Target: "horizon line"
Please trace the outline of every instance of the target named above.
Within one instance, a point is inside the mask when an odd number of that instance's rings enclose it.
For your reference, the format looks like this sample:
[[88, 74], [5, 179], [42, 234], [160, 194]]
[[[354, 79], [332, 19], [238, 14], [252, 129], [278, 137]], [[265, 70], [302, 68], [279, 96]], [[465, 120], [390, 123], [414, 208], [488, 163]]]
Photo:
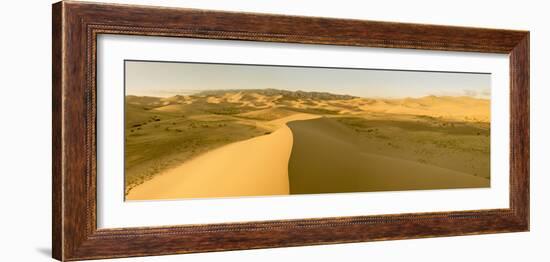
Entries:
[[272, 88], [256, 88], [252, 89], [223, 89], [201, 90], [188, 90], [185, 92], [177, 93], [171, 92], [167, 95], [148, 95], [130, 94], [125, 91], [124, 96], [148, 97], [157, 98], [168, 98], [176, 96], [190, 96], [198, 94], [202, 92], [211, 92], [228, 91], [226, 92], [234, 91], [239, 92], [243, 91], [266, 90], [271, 90], [292, 92], [317, 93], [329, 94], [333, 95], [344, 96], [349, 96], [354, 98], [375, 99], [402, 99], [413, 98], [440, 97], [466, 97], [475, 99], [479, 99], [490, 100], [491, 96], [485, 97], [466, 95], [465, 94], [459, 95], [445, 95], [430, 94], [419, 96], [404, 96], [396, 97], [388, 96], [384, 97], [380, 96], [374, 96], [368, 97], [353, 95], [336, 93], [321, 91], [315, 91], [293, 90], [282, 89]]

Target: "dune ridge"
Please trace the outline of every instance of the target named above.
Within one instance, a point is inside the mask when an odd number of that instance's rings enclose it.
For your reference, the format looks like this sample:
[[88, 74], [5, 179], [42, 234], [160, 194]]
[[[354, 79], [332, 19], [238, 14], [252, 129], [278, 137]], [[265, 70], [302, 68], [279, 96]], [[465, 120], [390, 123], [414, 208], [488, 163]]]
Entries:
[[209, 151], [174, 168], [166, 171], [156, 176], [152, 179], [132, 189], [126, 196], [126, 200], [146, 200], [188, 198], [221, 197], [254, 196], [261, 195], [289, 195], [288, 165], [293, 143], [293, 134], [286, 124], [290, 121], [310, 119], [318, 117], [310, 114], [297, 114], [270, 122], [268, 126], [276, 130], [270, 134], [234, 143]]
[[490, 100], [470, 97], [431, 96], [416, 98], [367, 98], [319, 92], [290, 91], [271, 89], [249, 90], [216, 90], [161, 98], [126, 95], [125, 120], [125, 193], [128, 200], [164, 199], [339, 192], [361, 192], [370, 191], [474, 187], [488, 187], [490, 179]]
[[292, 122], [288, 124], [294, 135], [292, 154], [289, 163], [290, 193], [296, 194], [384, 191], [457, 188], [486, 187], [490, 185], [488, 179], [449, 169], [391, 156], [383, 155], [384, 151], [374, 150], [367, 145], [363, 144], [361, 138], [356, 133], [332, 119], [325, 118]]
[[162, 173], [134, 188], [126, 196], [126, 200], [143, 200], [216, 197], [229, 197], [263, 195], [274, 195], [289, 194], [288, 173], [288, 161], [292, 145], [292, 135], [288, 127], [284, 127], [271, 134], [233, 143], [208, 152]]

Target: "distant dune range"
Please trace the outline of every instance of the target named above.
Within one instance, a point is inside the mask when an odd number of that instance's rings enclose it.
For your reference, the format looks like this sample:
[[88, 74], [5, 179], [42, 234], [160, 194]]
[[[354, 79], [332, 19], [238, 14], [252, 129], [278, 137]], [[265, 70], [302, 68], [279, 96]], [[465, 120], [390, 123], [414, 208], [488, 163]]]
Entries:
[[125, 194], [127, 200], [138, 200], [324, 193], [488, 187], [490, 183], [490, 100], [467, 97], [444, 97], [430, 96], [419, 98], [389, 99], [373, 99], [327, 93], [277, 90], [273, 89], [252, 90], [219, 90], [166, 98], [126, 96]]

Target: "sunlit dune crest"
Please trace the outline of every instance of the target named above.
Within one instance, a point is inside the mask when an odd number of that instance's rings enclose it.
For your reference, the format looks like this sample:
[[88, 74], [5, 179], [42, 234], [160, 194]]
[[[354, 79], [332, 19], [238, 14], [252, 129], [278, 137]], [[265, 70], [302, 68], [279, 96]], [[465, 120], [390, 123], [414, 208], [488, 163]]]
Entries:
[[127, 95], [126, 100], [125, 146], [126, 200], [165, 199], [325, 193], [485, 187], [490, 185], [490, 100], [464, 96], [431, 96], [393, 99], [360, 97], [320, 92], [291, 91], [271, 89], [251, 89], [247, 90], [214, 90], [162, 98]]

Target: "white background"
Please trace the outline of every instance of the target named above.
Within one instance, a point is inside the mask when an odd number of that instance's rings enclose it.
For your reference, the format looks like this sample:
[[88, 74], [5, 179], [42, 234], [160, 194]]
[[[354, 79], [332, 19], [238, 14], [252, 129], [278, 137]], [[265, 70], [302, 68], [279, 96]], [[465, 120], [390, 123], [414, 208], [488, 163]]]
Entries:
[[[306, 247], [285, 248], [129, 259], [123, 261], [281, 261], [293, 259], [321, 261], [345, 260], [350, 261], [418, 261], [548, 261], [550, 256], [544, 249], [550, 241], [550, 212], [547, 208], [550, 194], [547, 188], [550, 184], [550, 169], [546, 164], [548, 156], [550, 126], [546, 112], [550, 112], [550, 104], [545, 100], [550, 99], [550, 82], [546, 76], [549, 67], [550, 28], [545, 25], [548, 21], [545, 1], [472, 1], [466, 0], [449, 2], [437, 1], [324, 1], [243, 1], [172, 1], [123, 1], [135, 3], [150, 3], [201, 8], [365, 19], [518, 29], [526, 29], [531, 31], [531, 188], [531, 233], [522, 233], [393, 241]], [[0, 196], [2, 208], [0, 240], [2, 245], [1, 260], [12, 261], [48, 261], [51, 253], [51, 100], [51, 18], [50, 1], [12, 1], [2, 6], [0, 13], [2, 38], [0, 52], [1, 73], [0, 120], [0, 173], [3, 179], [0, 185]]]
[[[329, 46], [238, 41], [229, 41], [136, 36], [100, 35], [98, 42], [97, 98], [98, 104], [97, 134], [98, 164], [98, 228], [158, 226], [181, 224], [190, 224], [250, 221], [345, 216], [484, 209], [509, 207], [509, 60], [507, 55], [452, 52]], [[346, 67], [363, 68], [486, 72], [491, 74], [491, 188], [383, 192], [227, 198], [162, 201], [123, 201], [124, 107], [124, 59], [168, 61], [190, 61], [250, 64], [294, 65]]]

